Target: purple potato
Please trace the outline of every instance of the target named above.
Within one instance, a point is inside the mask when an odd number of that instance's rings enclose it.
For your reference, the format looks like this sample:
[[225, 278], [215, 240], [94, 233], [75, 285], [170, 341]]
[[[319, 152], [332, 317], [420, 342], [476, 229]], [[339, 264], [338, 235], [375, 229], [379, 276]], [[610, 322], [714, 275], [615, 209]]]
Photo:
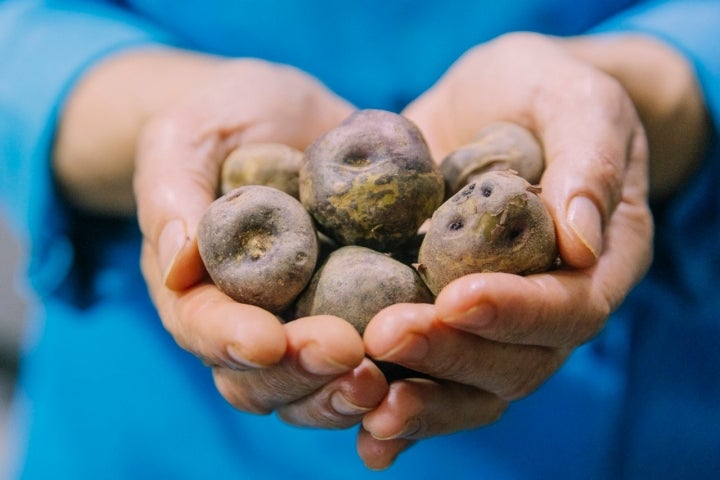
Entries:
[[300, 170], [300, 200], [319, 225], [319, 229], [343, 245], [358, 245], [384, 252], [395, 251], [415, 236], [419, 227], [444, 200], [444, 180], [432, 158], [424, 138], [418, 128], [404, 116], [381, 110], [359, 110], [352, 114], [337, 127], [316, 139], [305, 152], [305, 160]]
[[303, 152], [289, 146], [278, 143], [250, 143], [241, 146], [233, 150], [224, 161], [221, 170], [221, 193], [225, 194], [234, 189], [246, 185], [264, 185], [276, 188], [285, 192], [294, 197], [299, 199], [299, 170], [304, 157]]
[[554, 224], [549, 212], [539, 196], [539, 187], [532, 185], [512, 171], [492, 171], [484, 174], [450, 198], [434, 213], [419, 252], [417, 269], [435, 296], [451, 281], [467, 274], [483, 272], [503, 272], [524, 275], [550, 270], [556, 265], [558, 254]]
[[255, 305], [277, 314], [284, 312], [307, 285], [312, 277], [318, 256], [318, 238], [311, 218], [296, 198], [272, 187], [254, 185], [240, 187], [231, 191], [214, 201], [202, 217], [198, 230], [198, 245], [201, 257], [212, 280], [219, 289], [238, 302]]

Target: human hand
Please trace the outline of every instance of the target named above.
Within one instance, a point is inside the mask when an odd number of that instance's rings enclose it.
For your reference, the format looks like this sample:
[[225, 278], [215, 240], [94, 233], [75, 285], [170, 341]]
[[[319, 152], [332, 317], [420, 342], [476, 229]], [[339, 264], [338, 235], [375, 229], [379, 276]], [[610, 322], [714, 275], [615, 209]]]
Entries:
[[551, 272], [523, 277], [500, 273], [480, 273], [459, 278], [441, 291], [434, 305], [397, 304], [380, 312], [369, 324], [364, 334], [365, 349], [372, 358], [400, 364], [431, 376], [433, 380], [402, 380], [391, 383], [389, 392], [378, 408], [365, 416], [358, 441], [358, 451], [369, 467], [386, 468], [400, 452], [417, 440], [483, 425], [498, 419], [508, 402], [530, 394], [561, 366], [572, 350], [600, 332], [606, 319], [648, 268], [652, 254], [652, 221], [648, 205], [647, 147], [644, 132], [629, 96], [615, 80], [569, 54], [558, 41], [532, 34], [513, 34], [467, 51], [434, 87], [410, 105], [404, 113], [421, 127], [436, 159], [469, 142], [484, 125], [501, 119], [526, 126], [542, 141], [547, 165], [541, 181], [542, 196], [554, 218], [563, 267]]
[[235, 60], [213, 63], [199, 82], [165, 110], [155, 115], [144, 127], [138, 147], [134, 181], [139, 221], [143, 235], [142, 270], [163, 324], [179, 345], [196, 355], [212, 368], [215, 383], [221, 394], [239, 410], [264, 414], [275, 409], [288, 423], [340, 429], [359, 422], [364, 413], [377, 405], [387, 391], [387, 385], [377, 366], [364, 358], [364, 346], [358, 333], [342, 319], [327, 316], [307, 317], [283, 325], [273, 314], [257, 307], [237, 303], [223, 294], [207, 279], [197, 248], [196, 233], [199, 220], [216, 195], [221, 162], [234, 147], [246, 142], [276, 141], [301, 149], [347, 116], [353, 108], [304, 73], [291, 68], [253, 60]]

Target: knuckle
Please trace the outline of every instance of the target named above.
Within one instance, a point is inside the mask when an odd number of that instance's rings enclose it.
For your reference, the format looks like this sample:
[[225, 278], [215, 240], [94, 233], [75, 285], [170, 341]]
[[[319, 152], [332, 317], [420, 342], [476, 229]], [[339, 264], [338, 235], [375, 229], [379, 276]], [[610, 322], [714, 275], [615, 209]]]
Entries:
[[649, 154], [649, 144], [646, 131], [642, 124], [638, 122], [635, 129], [631, 144], [631, 157], [638, 163], [642, 165], [646, 165]]
[[[256, 371], [258, 384], [257, 390], [262, 390], [276, 396], [280, 404], [295, 400], [297, 398], [302, 397], [311, 393], [318, 387], [317, 380], [310, 376], [300, 368], [295, 365], [286, 363], [281, 366], [276, 368], [262, 369]], [[283, 398], [287, 401], [279, 400]]]
[[[602, 189], [609, 194], [611, 210], [618, 204], [621, 198], [625, 167], [619, 160], [625, 155], [621, 152], [616, 152], [608, 150], [598, 150], [592, 152], [592, 162], [595, 173], [595, 179]], [[609, 212], [605, 212], [605, 221]]]
[[502, 416], [508, 408], [508, 402], [500, 397], [494, 396], [493, 395], [493, 399], [483, 404], [484, 412], [483, 425], [488, 425], [497, 422]]
[[578, 315], [572, 318], [572, 323], [568, 321], [568, 336], [562, 344], [568, 348], [573, 348], [583, 344], [595, 337], [603, 328], [607, 320], [615, 308], [611, 299], [611, 295], [599, 289], [590, 294], [585, 315]]
[[570, 84], [574, 86], [569, 92], [573, 101], [582, 100], [603, 110], [603, 113], [617, 120], [622, 119], [632, 111], [627, 109], [633, 105], [626, 91], [617, 79], [595, 68], [581, 64], [568, 73], [572, 76]]
[[258, 414], [268, 414], [273, 410], [271, 406], [262, 401], [260, 397], [252, 394], [250, 389], [246, 388], [244, 382], [238, 381], [241, 374], [234, 373], [225, 368], [215, 367], [213, 370], [213, 377], [215, 385], [218, 391], [225, 400], [235, 408], [244, 412]]
[[351, 417], [341, 415], [333, 411], [329, 406], [325, 405], [319, 406], [312, 402], [308, 405], [304, 402], [300, 405], [290, 404], [277, 409], [277, 413], [280, 419], [289, 424], [302, 427], [334, 429], [343, 429], [351, 427], [359, 422], [361, 416]]
[[543, 349], [538, 358], [533, 359], [531, 363], [532, 367], [522, 368], [518, 368], [513, 375], [499, 393], [500, 397], [505, 400], [516, 400], [526, 397], [535, 391], [555, 372], [562, 362], [559, 355], [554, 351], [549, 353], [548, 349]]
[[588, 341], [597, 335], [603, 328], [607, 320], [611, 314], [614, 308], [609, 301], [602, 299], [604, 300], [594, 302], [596, 306], [594, 309], [594, 315], [579, 324], [577, 328], [577, 340], [576, 345], [582, 344]]
[[548, 38], [540, 34], [528, 31], [521, 31], [517, 32], [512, 32], [503, 34], [497, 37], [494, 43], [500, 48], [508, 49], [511, 52], [520, 52], [531, 51], [543, 46], [548, 46], [552, 43]]
[[538, 383], [537, 378], [533, 375], [524, 375], [518, 375], [507, 383], [504, 389], [499, 392], [500, 396], [508, 401], [522, 399], [536, 389]]
[[224, 76], [229, 84], [227, 88], [242, 92], [241, 87], [263, 85], [260, 91], [269, 93], [263, 100], [280, 104], [288, 97], [274, 94], [278, 92], [287, 92], [289, 86], [293, 86], [292, 93], [302, 91], [309, 86], [315, 84], [315, 80], [307, 73], [293, 66], [256, 59], [229, 60], [223, 67]]
[[200, 295], [195, 292], [192, 294], [188, 294], [178, 299], [175, 306], [173, 313], [175, 320], [169, 330], [176, 342], [183, 348], [197, 355], [209, 354], [206, 335], [201, 334], [203, 327], [206, 314], [214, 308], [216, 301], [207, 295]]
[[[444, 340], [431, 341], [430, 352], [420, 364], [408, 364], [407, 367], [423, 372], [433, 377], [478, 387], [482, 387], [483, 379], [482, 371], [487, 370], [491, 371], [499, 368], [493, 356], [483, 355], [489, 345], [495, 343], [469, 333], [458, 331], [449, 326], [444, 326], [442, 332], [435, 336]], [[416, 384], [408, 383], [405, 388], [416, 388]]]
[[469, 359], [463, 354], [464, 350], [451, 352], [450, 354], [433, 357], [432, 364], [427, 366], [422, 370], [433, 370], [429, 372], [432, 375], [464, 383], [473, 378], [477, 375], [477, 367], [476, 363], [473, 359]]

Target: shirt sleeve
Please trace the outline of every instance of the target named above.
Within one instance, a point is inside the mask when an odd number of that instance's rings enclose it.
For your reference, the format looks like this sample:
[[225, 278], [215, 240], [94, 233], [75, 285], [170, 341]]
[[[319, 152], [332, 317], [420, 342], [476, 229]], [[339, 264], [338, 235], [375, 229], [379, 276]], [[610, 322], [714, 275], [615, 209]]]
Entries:
[[[655, 240], [656, 259], [663, 259], [654, 263], [653, 272], [663, 276], [663, 281], [676, 286], [675, 291], [685, 291], [688, 298], [698, 299], [697, 305], [709, 305], [708, 299], [716, 299], [716, 280], [720, 274], [720, 251], [717, 247], [717, 239], [720, 234], [720, 190], [716, 187], [720, 178], [720, 72], [720, 2], [716, 0], [656, 0], [630, 10], [609, 20], [597, 28], [596, 32], [637, 32], [655, 36], [678, 50], [691, 62], [701, 89], [712, 122], [713, 134], [704, 159], [695, 175], [670, 199], [654, 209], [656, 231]], [[697, 318], [701, 315], [688, 311], [687, 318]], [[717, 314], [713, 313], [713, 322], [717, 323]]]
[[652, 35], [668, 43], [685, 55], [693, 65], [705, 98], [708, 109], [713, 119], [716, 133], [720, 127], [720, 2], [716, 0], [666, 0], [646, 3], [609, 20], [598, 27], [595, 32], [630, 31]]
[[27, 248], [27, 261], [31, 284], [41, 295], [55, 289], [64, 278], [72, 262], [73, 255], [68, 233], [68, 214], [54, 188], [50, 163], [54, 132], [63, 101], [77, 79], [98, 60], [125, 49], [147, 45], [179, 44], [173, 37], [123, 10], [102, 2], [78, 1], [45, 1], [17, 0], [0, 3], [0, 119], [0, 197], [4, 213]]

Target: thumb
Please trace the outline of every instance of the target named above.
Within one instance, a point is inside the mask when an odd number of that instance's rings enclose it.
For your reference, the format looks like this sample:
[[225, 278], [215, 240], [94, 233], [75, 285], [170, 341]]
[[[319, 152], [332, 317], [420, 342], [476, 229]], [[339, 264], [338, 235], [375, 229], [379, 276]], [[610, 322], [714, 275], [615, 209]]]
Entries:
[[[646, 156], [637, 153], [644, 150], [644, 136], [641, 129], [624, 131], [615, 129], [603, 131], [595, 126], [590, 133], [581, 127], [565, 132], [573, 135], [573, 141], [556, 143], [551, 136], [545, 137], [547, 166], [542, 179], [542, 195], [554, 219], [560, 253], [564, 263], [575, 268], [586, 268], [595, 264], [605, 248], [605, 232], [611, 217], [620, 203], [624, 201], [643, 202], [647, 191], [647, 175], [635, 175], [630, 180], [628, 170], [638, 171], [646, 162]], [[638, 198], [630, 199], [631, 194]]]
[[149, 122], [140, 138], [136, 163], [134, 186], [138, 209], [138, 220], [145, 240], [148, 244], [162, 274], [165, 286], [173, 290], [183, 290], [198, 282], [206, 273], [197, 246], [196, 233], [201, 217], [215, 197], [219, 167], [224, 151], [221, 145], [208, 139], [199, 138], [177, 118], [163, 117]]
[[566, 112], [554, 111], [553, 121], [539, 128], [546, 158], [546, 169], [542, 179], [542, 194], [555, 220], [561, 257], [566, 264], [578, 268], [593, 266], [605, 248], [605, 231], [610, 219], [620, 202], [644, 203], [647, 192], [647, 147], [643, 130], [631, 105], [620, 99], [613, 107], [614, 115], [607, 115], [603, 108], [585, 108], [576, 105]]

